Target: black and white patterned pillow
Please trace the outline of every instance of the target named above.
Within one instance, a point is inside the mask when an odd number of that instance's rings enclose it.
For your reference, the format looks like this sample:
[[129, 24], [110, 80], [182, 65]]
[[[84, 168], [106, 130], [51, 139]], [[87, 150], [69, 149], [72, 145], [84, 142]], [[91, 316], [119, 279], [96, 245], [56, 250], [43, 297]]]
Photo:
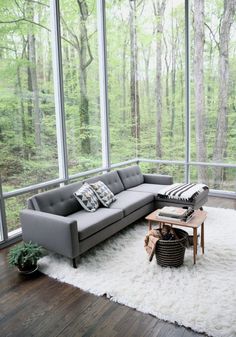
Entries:
[[90, 212], [94, 212], [98, 209], [99, 205], [99, 202], [97, 197], [93, 190], [88, 183], [84, 183], [81, 188], [79, 188], [75, 193], [74, 191], [74, 195], [78, 201], [85, 210]]
[[112, 202], [116, 200], [116, 198], [112, 192], [102, 181], [99, 181], [91, 184], [90, 185], [94, 191], [98, 199], [105, 207], [109, 207]]

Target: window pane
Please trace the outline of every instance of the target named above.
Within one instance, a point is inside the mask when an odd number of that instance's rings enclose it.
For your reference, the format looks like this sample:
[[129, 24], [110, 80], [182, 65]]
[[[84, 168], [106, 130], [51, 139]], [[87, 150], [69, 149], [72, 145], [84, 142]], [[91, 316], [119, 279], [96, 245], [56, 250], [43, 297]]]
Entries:
[[[191, 39], [192, 43], [191, 50], [191, 155], [191, 160], [205, 162], [236, 163], [236, 133], [235, 122], [236, 110], [235, 106], [236, 62], [236, 31], [235, 10], [232, 5], [234, 2], [219, 0], [207, 1], [192, 1]], [[213, 188], [221, 189], [227, 187], [227, 173], [225, 177], [225, 169], [219, 168], [212, 171], [213, 177], [209, 177], [209, 169], [198, 166], [198, 181], [206, 181], [211, 178], [209, 182]], [[230, 180], [228, 185], [231, 186]]]
[[184, 143], [184, 69], [185, 65], [184, 34], [184, 1], [166, 1], [163, 7], [157, 4], [154, 11], [152, 1], [141, 2], [135, 1], [118, 1], [107, 1], [106, 9], [107, 25], [108, 73], [108, 81], [110, 116], [111, 148], [111, 157], [113, 162], [132, 158], [137, 156], [155, 159], [184, 159]]
[[160, 174], [173, 176], [174, 183], [180, 182], [184, 182], [184, 165], [168, 164], [148, 163], [140, 163], [140, 167], [141, 167], [143, 173]]
[[27, 200], [34, 195], [45, 191], [59, 187], [59, 184], [58, 184], [53, 185], [53, 186], [35, 191], [23, 194], [18, 196], [5, 199], [5, 207], [8, 230], [9, 236], [11, 236], [18, 233], [20, 228], [21, 228], [20, 219], [20, 211], [25, 208], [27, 208]]
[[52, 70], [51, 53], [50, 13], [49, 1], [39, 2], [23, 1], [17, 2], [9, 0], [0, 4], [0, 35], [1, 39], [0, 46], [0, 89], [1, 93], [0, 102], [0, 169], [2, 177], [4, 192], [17, 188], [56, 178], [58, 174], [57, 147], [56, 136]]
[[5, 199], [5, 208], [7, 224], [8, 228], [8, 232], [10, 236], [15, 235], [18, 233], [21, 226], [20, 224], [20, 220], [19, 215], [20, 217], [20, 211], [25, 208], [27, 203], [27, 199], [36, 193], [37, 192], [33, 193], [29, 193], [15, 197]]
[[[234, 192], [236, 191], [236, 169], [230, 168], [224, 168], [222, 169], [223, 173], [222, 180], [218, 181], [217, 182], [217, 186], [218, 186], [222, 187], [219, 189], [227, 191]], [[206, 176], [206, 181], [201, 181], [208, 184], [209, 188], [213, 189], [217, 188], [215, 186], [215, 172], [213, 172], [217, 169], [213, 167], [207, 167], [205, 168]], [[191, 166], [190, 169], [190, 174], [191, 182], [196, 182], [198, 181], [198, 177], [199, 167], [197, 166]]]
[[101, 141], [101, 131], [99, 101], [99, 83], [98, 60], [97, 23], [96, 0], [84, 1], [80, 7], [79, 2], [75, 0], [70, 1], [66, 0], [60, 1], [61, 13], [61, 33], [64, 83], [65, 103], [66, 122], [68, 153], [69, 169], [69, 174], [77, 173], [83, 171], [102, 166]]
[[[131, 78], [130, 72], [131, 72], [130, 29], [129, 20], [129, 2], [123, 1], [110, 0], [106, 2], [107, 55], [108, 77], [109, 118], [110, 128], [110, 139], [111, 161], [113, 163], [121, 162], [127, 160], [137, 157], [137, 144], [135, 116], [131, 114], [135, 107], [131, 105], [131, 92], [130, 88]], [[132, 102], [134, 103], [135, 97], [134, 97]]]

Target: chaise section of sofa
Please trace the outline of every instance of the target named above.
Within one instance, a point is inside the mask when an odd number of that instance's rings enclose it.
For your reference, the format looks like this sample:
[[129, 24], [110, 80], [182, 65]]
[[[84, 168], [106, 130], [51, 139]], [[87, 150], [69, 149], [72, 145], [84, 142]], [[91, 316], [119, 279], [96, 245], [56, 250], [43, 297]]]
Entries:
[[152, 194], [154, 199], [156, 200], [157, 198], [158, 193], [161, 189], [167, 185], [171, 185], [173, 182], [173, 177], [171, 176], [166, 175], [148, 174], [142, 174], [141, 170], [139, 166], [132, 166], [134, 167], [129, 167], [122, 170], [118, 170], [118, 173], [123, 183], [125, 188], [127, 191], [138, 192], [142, 192]]

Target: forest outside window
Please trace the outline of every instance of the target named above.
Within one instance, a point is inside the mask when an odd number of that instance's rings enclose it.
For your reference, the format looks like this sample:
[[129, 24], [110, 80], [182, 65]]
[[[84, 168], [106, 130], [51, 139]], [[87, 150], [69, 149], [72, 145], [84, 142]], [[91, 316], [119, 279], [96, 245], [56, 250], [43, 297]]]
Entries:
[[184, 99], [185, 53], [184, 44], [185, 38], [184, 1], [144, 1], [131, 0], [127, 1], [107, 1], [106, 6], [108, 81], [108, 89], [110, 116], [111, 162], [117, 162], [136, 157], [155, 159], [184, 160], [185, 152], [185, 112]]
[[[46, 0], [42, 2], [30, 1], [11, 1], [1, 2], [0, 9], [0, 89], [1, 93], [0, 104], [0, 169], [2, 181], [3, 193], [35, 184], [58, 178], [58, 158], [56, 132], [56, 124], [54, 100], [50, 21], [50, 2]], [[25, 194], [18, 197], [5, 199], [5, 211], [9, 233], [20, 227], [19, 218], [19, 210], [25, 207], [27, 196]]]
[[[202, 0], [193, 0], [191, 11], [192, 15], [191, 26], [191, 113], [191, 161], [215, 163], [236, 164], [236, 127], [235, 123], [236, 117], [236, 103], [235, 99], [236, 77], [236, 50], [235, 46], [236, 40], [236, 4], [235, 0], [222, 0], [218, 1]], [[235, 190], [235, 169], [230, 169], [222, 167], [209, 168], [205, 165], [191, 168], [191, 179], [201, 181], [207, 183], [211, 188], [216, 189]]]
[[68, 166], [69, 173], [70, 175], [100, 167], [102, 166], [100, 106], [98, 55], [97, 20], [96, 0], [60, 0], [62, 59], [63, 66], [66, 126], [67, 134]]
[[2, 2], [0, 6], [0, 34], [1, 38], [0, 47], [0, 88], [1, 92], [0, 105], [0, 155], [1, 159], [0, 168], [2, 177], [3, 191], [8, 191], [59, 177], [58, 176], [57, 143], [56, 136], [52, 65], [50, 19], [50, 10], [49, 1], [40, 2], [30, 1], [12, 1]]

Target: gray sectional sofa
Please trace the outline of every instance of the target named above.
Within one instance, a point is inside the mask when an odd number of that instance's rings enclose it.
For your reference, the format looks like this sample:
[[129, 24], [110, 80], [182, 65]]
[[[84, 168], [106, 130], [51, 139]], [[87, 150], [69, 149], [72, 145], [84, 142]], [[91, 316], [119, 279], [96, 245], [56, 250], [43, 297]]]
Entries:
[[111, 204], [109, 208], [100, 207], [93, 213], [84, 210], [74, 196], [73, 193], [81, 187], [84, 182], [79, 182], [35, 195], [28, 200], [28, 209], [22, 210], [20, 216], [22, 228], [22, 233], [24, 241], [30, 241], [38, 243], [47, 249], [65, 256], [72, 259], [75, 268], [80, 255], [96, 245], [124, 228], [135, 221], [145, 216], [154, 210], [165, 205], [185, 205], [192, 206], [196, 209], [200, 208], [207, 200], [207, 192], [200, 194], [192, 203], [188, 203], [179, 201], [174, 203], [169, 200], [162, 201], [157, 195], [163, 185], [169, 185], [174, 182], [171, 176], [162, 175], [142, 174], [139, 165], [126, 168], [100, 175], [86, 180], [86, 182], [91, 183], [100, 180], [104, 182], [116, 197], [116, 201]]

